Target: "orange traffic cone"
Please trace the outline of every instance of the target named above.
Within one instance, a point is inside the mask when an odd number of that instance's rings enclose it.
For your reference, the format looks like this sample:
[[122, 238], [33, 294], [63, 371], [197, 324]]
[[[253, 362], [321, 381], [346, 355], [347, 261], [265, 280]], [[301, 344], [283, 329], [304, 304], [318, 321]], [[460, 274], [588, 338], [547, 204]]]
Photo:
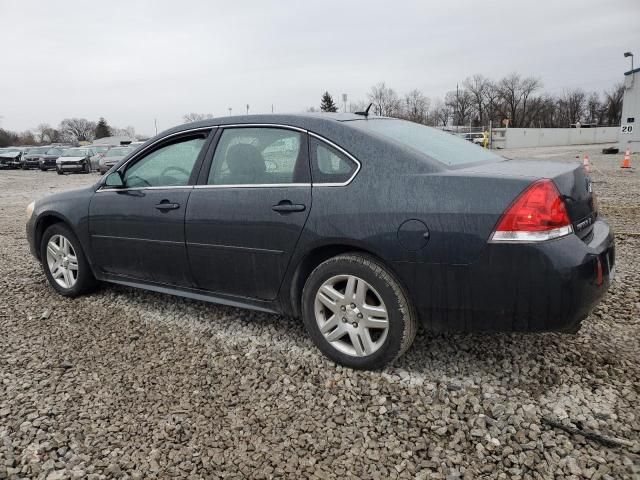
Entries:
[[583, 160], [583, 166], [586, 172], [589, 172], [590, 170], [590, 166], [589, 157], [587, 153], [585, 153]]
[[630, 150], [631, 149], [627, 148], [623, 161], [621, 168], [631, 168]]

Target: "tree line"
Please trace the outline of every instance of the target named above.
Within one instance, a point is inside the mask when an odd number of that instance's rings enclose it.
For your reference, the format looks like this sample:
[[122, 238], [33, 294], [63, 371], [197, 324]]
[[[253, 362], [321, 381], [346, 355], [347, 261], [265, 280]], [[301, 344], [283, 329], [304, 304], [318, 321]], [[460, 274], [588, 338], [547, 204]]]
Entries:
[[[366, 99], [350, 103], [348, 108], [350, 112], [363, 111], [371, 102], [373, 114], [399, 118], [434, 126], [461, 126], [488, 127], [490, 121], [494, 127], [503, 126], [506, 122], [511, 127], [563, 128], [577, 123], [604, 126], [616, 126], [620, 124], [624, 88], [622, 82], [603, 92], [588, 92], [580, 88], [565, 89], [561, 94], [553, 94], [544, 91], [542, 82], [539, 78], [513, 73], [497, 80], [478, 74], [468, 77], [454, 90], [447, 92], [444, 98], [430, 98], [417, 88], [402, 95], [382, 82], [371, 87]], [[326, 91], [321, 98], [320, 111], [336, 112], [338, 108], [330, 94]], [[310, 107], [308, 111], [316, 111], [315, 107]]]
[[35, 129], [18, 132], [0, 129], [0, 147], [19, 145], [31, 145], [61, 143], [76, 144], [83, 141], [91, 142], [96, 139], [112, 136], [126, 136], [130, 138], [136, 138], [135, 129], [131, 126], [120, 128], [109, 125], [105, 118], [101, 117], [97, 122], [91, 121], [84, 118], [70, 118], [62, 120], [56, 128], [47, 123], [41, 123]]

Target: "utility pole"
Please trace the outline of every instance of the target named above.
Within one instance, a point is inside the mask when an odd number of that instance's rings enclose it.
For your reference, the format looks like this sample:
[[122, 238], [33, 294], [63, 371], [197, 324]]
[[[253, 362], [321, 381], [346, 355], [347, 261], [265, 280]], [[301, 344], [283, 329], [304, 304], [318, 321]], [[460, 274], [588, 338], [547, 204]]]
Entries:
[[271, 112], [273, 115], [274, 111], [274, 106], [272, 103], [271, 108]]
[[158, 134], [157, 119], [158, 118], [154, 118], [155, 132], [156, 136]]
[[230, 107], [228, 108], [229, 112], [229, 116], [233, 115], [232, 114], [232, 108]]
[[347, 95], [348, 94], [344, 93], [342, 95], [343, 106], [343, 110], [345, 114], [347, 111]]
[[247, 116], [249, 114], [249, 110], [250, 106], [249, 104], [246, 104], [246, 112]]

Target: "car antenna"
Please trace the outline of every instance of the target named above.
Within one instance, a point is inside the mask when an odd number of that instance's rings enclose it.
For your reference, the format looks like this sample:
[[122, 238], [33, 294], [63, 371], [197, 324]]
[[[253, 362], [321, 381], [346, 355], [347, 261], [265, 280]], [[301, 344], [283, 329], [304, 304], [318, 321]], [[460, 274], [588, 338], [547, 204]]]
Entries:
[[366, 109], [367, 110], [355, 112], [353, 112], [357, 115], [361, 115], [365, 117], [366, 118], [368, 118], [370, 107], [371, 109], [372, 103], [370, 103]]

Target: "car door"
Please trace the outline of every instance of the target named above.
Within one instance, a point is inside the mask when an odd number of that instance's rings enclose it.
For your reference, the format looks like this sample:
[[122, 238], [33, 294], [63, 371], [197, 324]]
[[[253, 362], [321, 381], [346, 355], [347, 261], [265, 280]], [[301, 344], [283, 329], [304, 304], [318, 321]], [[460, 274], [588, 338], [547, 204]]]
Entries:
[[298, 129], [283, 127], [246, 126], [222, 128], [212, 161], [204, 168], [197, 186], [193, 190], [186, 212], [185, 231], [188, 254], [194, 280], [198, 288], [222, 294], [270, 300], [276, 297], [285, 272], [311, 208], [311, 187], [306, 133]]
[[151, 146], [119, 169], [124, 185], [120, 188], [101, 187], [94, 196], [90, 205], [89, 227], [93, 257], [97, 267], [106, 274], [126, 277], [157, 283], [178, 286], [192, 286], [184, 238], [184, 220], [188, 200], [204, 154], [204, 146], [210, 131], [204, 130], [176, 136]]

